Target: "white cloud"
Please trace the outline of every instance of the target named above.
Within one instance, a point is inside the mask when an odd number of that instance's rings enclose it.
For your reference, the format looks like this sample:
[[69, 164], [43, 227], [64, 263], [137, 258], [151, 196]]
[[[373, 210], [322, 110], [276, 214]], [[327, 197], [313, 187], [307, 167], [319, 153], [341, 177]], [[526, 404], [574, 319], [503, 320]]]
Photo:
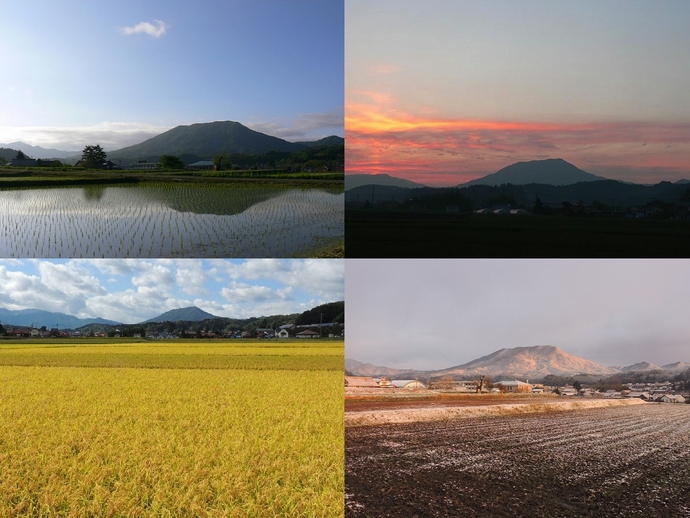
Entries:
[[239, 264], [220, 261], [216, 263], [217, 268], [226, 272], [232, 279], [261, 280], [274, 280], [286, 286], [303, 291], [328, 302], [339, 300], [344, 300], [344, 261], [340, 259], [331, 259], [327, 260], [319, 259], [296, 260], [278, 259], [252, 259]]
[[81, 152], [84, 146], [98, 143], [108, 152], [139, 143], [171, 129], [167, 126], [159, 126], [134, 122], [105, 122], [88, 126], [69, 126], [65, 127], [49, 126], [24, 126], [20, 127], [0, 126], [0, 142], [6, 143], [21, 141], [31, 145], [36, 145], [46, 148], [52, 148], [64, 151], [70, 151]]
[[207, 295], [209, 291], [205, 289], [204, 284], [210, 279], [214, 277], [216, 273], [216, 269], [204, 269], [203, 263], [198, 260], [185, 260], [177, 263], [176, 281], [181, 290], [188, 295]]
[[120, 28], [122, 32], [127, 35], [143, 33], [158, 38], [164, 35], [169, 26], [164, 22], [160, 20], [154, 20], [154, 24], [147, 22], [141, 22], [131, 27]]

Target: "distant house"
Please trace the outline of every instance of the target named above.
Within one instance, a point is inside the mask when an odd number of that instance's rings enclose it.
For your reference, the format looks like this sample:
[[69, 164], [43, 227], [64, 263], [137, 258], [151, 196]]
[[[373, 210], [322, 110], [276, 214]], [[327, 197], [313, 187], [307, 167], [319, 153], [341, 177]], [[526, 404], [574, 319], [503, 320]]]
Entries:
[[289, 338], [289, 334], [287, 330], [288, 329], [282, 329], [275, 335], [279, 338]]
[[663, 403], [685, 403], [685, 398], [681, 395], [666, 394], [662, 396], [657, 400]]
[[387, 377], [383, 376], [376, 380], [379, 387], [386, 388], [396, 388], [393, 384]]
[[20, 167], [35, 167], [37, 164], [37, 160], [35, 159], [26, 158], [22, 159], [16, 158], [11, 160], [11, 166]]
[[216, 166], [212, 160], [203, 160], [188, 165], [186, 169], [197, 170], [215, 170]]
[[372, 377], [360, 376], [345, 376], [345, 387], [354, 388], [378, 388], [379, 386], [376, 382]]
[[498, 383], [499, 388], [503, 388], [505, 392], [512, 393], [531, 393], [533, 386], [527, 383], [516, 380], [506, 380]]
[[625, 395], [625, 397], [630, 398], [638, 398], [647, 401], [651, 399], [651, 395], [647, 392], [643, 391], [629, 391], [629, 393]]

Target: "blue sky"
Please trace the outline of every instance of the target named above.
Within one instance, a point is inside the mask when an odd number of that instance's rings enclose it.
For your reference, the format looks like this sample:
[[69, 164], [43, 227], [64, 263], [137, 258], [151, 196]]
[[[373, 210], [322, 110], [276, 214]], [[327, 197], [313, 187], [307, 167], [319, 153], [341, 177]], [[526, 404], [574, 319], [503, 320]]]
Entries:
[[453, 185], [489, 174], [518, 161], [560, 157], [593, 174], [640, 183], [690, 178], [690, 61], [686, 55], [690, 44], [690, 2], [679, 0], [650, 1], [646, 0], [426, 0], [350, 0], [346, 1], [346, 166], [349, 173], [386, 173], [431, 185]]
[[271, 259], [227, 260], [166, 259], [152, 260], [126, 259], [81, 259], [77, 260], [0, 260], [0, 307], [12, 310], [33, 308], [70, 314], [81, 318], [100, 317], [124, 323], [138, 323], [173, 309], [195, 306], [217, 316], [241, 318], [299, 313], [324, 303], [344, 300], [344, 261], [336, 259]]
[[364, 260], [348, 259], [346, 265], [347, 321], [346, 357], [365, 363], [398, 368], [439, 369], [460, 365], [505, 348], [551, 345], [577, 356], [609, 366], [626, 366], [645, 361], [661, 366], [679, 361], [690, 362], [690, 330], [687, 312], [687, 287], [690, 283], [690, 263], [685, 260]]
[[4, 71], [0, 91], [0, 143], [22, 140], [32, 145], [78, 150], [97, 139], [107, 151], [130, 145], [178, 125], [232, 119], [260, 131], [293, 141], [343, 134], [344, 30], [343, 0], [206, 0], [199, 2], [64, 0], [35, 0], [29, 3], [11, 2], [3, 4], [3, 20], [0, 35], [0, 65]]

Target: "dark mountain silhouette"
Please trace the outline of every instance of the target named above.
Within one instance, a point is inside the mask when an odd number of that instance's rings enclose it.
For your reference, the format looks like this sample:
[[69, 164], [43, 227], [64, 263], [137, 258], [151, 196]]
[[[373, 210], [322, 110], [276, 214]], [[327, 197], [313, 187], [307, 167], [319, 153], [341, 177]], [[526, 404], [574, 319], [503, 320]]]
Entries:
[[69, 328], [74, 329], [90, 324], [94, 324], [117, 325], [117, 322], [100, 318], [80, 318], [62, 313], [56, 312], [51, 312], [37, 309], [11, 310], [0, 308], [0, 322], [4, 327], [13, 326], [33, 326], [37, 328], [44, 326], [49, 329], [57, 327], [61, 329]]
[[424, 185], [404, 179], [395, 177], [385, 174], [353, 174], [349, 175], [345, 174], [345, 188], [346, 190], [368, 185], [395, 186], [397, 187], [412, 188], [424, 187]]
[[586, 172], [562, 159], [558, 158], [515, 163], [487, 176], [459, 185], [459, 187], [466, 187], [472, 185], [489, 185], [496, 186], [506, 184], [520, 185], [533, 184], [541, 184], [558, 186], [575, 184], [581, 182], [590, 182], [607, 179]]
[[194, 306], [191, 307], [176, 309], [168, 311], [158, 316], [142, 322], [142, 324], [146, 323], [157, 322], [195, 321], [199, 321], [217, 318], [219, 318]]
[[229, 154], [261, 154], [269, 151], [286, 152], [296, 152], [313, 147], [341, 144], [345, 141], [341, 137], [333, 136], [311, 142], [290, 142], [249, 129], [238, 122], [230, 121], [218, 121], [214, 122], [179, 126], [141, 143], [107, 153], [110, 160], [129, 159], [149, 159], [166, 155], [182, 156], [187, 155], [210, 158], [215, 155], [225, 152]]
[[445, 191], [455, 190], [470, 201], [474, 210], [498, 203], [510, 205], [514, 207], [524, 206], [531, 210], [537, 198], [543, 202], [556, 203], [567, 202], [576, 206], [581, 202], [587, 206], [596, 203], [602, 203], [608, 206], [617, 207], [641, 206], [652, 202], [675, 203], [690, 200], [690, 189], [687, 184], [681, 183], [661, 182], [655, 185], [634, 184], [612, 180], [582, 182], [575, 184], [559, 186], [533, 183], [524, 185], [506, 184], [495, 186], [475, 184], [463, 187], [445, 188], [434, 188], [430, 187], [413, 189], [391, 186], [362, 186], [345, 191], [345, 203], [360, 204], [368, 202], [372, 203], [388, 201], [416, 203], [419, 198], [435, 195], [440, 195]]

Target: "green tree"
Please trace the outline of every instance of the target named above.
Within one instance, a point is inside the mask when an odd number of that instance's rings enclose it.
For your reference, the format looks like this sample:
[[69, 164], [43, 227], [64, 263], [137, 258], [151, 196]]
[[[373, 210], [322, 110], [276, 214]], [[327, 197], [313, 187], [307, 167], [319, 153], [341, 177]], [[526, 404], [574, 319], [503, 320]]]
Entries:
[[178, 157], [170, 155], [163, 155], [160, 160], [160, 167], [163, 169], [184, 169], [185, 165], [183, 161]]
[[28, 158], [20, 149], [17, 153], [15, 158], [19, 160], [20, 159], [26, 159]]
[[107, 155], [100, 145], [90, 146], [86, 145], [82, 153], [82, 158], [83, 166], [89, 168], [102, 168], [107, 159]]
[[222, 169], [223, 163], [227, 161], [228, 155], [226, 151], [223, 152], [223, 153], [219, 155], [215, 155], [213, 158], [213, 162], [215, 166], [217, 171], [223, 170]]
[[579, 393], [582, 388], [580, 383], [577, 379], [573, 384], [574, 389]]

